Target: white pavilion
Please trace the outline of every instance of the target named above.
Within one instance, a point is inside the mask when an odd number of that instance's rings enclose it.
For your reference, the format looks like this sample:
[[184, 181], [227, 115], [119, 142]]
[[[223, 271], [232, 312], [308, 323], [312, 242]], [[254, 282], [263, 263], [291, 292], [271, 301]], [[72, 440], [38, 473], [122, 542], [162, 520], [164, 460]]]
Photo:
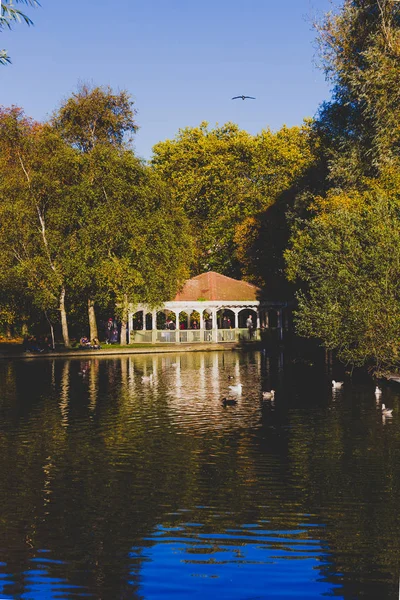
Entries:
[[260, 330], [271, 326], [279, 331], [279, 337], [282, 337], [283, 327], [283, 308], [287, 305], [277, 302], [265, 302], [260, 300], [261, 291], [257, 286], [210, 271], [187, 280], [174, 299], [166, 302], [156, 310], [142, 304], [129, 306], [129, 326], [128, 343], [214, 343], [235, 342], [249, 339], [249, 331], [246, 325], [247, 319], [251, 315], [253, 324], [252, 339], [260, 339]]

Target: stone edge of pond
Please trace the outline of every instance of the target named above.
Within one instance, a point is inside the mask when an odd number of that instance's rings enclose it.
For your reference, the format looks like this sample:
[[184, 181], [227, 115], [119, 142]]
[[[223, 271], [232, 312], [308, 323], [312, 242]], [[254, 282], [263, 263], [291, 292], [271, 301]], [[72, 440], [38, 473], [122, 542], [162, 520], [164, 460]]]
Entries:
[[112, 356], [128, 354], [142, 354], [171, 353], [212, 351], [235, 350], [241, 347], [236, 343], [225, 343], [222, 344], [179, 345], [164, 347], [153, 346], [137, 348], [122, 348], [112, 349], [90, 350], [66, 350], [62, 352], [32, 353], [34, 352], [4, 353], [0, 353], [0, 360], [29, 359], [67, 358], [72, 357], [86, 357], [90, 358], [98, 356]]

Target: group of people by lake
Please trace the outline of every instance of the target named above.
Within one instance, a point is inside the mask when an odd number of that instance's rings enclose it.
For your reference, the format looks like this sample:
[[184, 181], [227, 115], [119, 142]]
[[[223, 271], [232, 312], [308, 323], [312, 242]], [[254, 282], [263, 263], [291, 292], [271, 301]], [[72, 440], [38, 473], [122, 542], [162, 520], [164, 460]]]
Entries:
[[100, 341], [97, 337], [93, 338], [94, 339], [90, 341], [87, 337], [83, 336], [80, 340], [80, 348], [83, 349], [93, 349], [98, 350], [96, 349], [101, 349]]
[[53, 351], [54, 349], [51, 341], [48, 337], [44, 336], [36, 337], [38, 336], [31, 336], [25, 335], [23, 339], [22, 347], [25, 352], [35, 352], [39, 353]]

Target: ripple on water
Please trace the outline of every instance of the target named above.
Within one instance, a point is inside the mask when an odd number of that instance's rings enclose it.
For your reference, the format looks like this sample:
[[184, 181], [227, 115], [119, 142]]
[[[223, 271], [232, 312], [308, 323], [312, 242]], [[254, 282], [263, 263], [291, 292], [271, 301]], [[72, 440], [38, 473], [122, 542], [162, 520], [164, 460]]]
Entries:
[[[347, 385], [340, 394], [332, 394], [329, 375], [292, 369], [289, 364], [258, 353], [221, 352], [86, 359], [84, 377], [80, 360], [50, 360], [0, 362], [0, 597], [25, 600], [92, 597], [105, 599], [151, 600], [155, 598], [221, 598], [247, 600], [254, 598], [319, 598], [331, 595], [348, 600], [395, 598], [400, 557], [400, 524], [397, 513], [400, 490], [399, 389], [384, 389], [383, 400], [395, 413], [391, 422], [383, 422], [371, 385]], [[240, 381], [244, 389], [234, 406], [222, 407], [222, 398]], [[262, 390], [276, 389], [275, 403], [262, 401]], [[153, 373], [153, 383], [144, 383], [141, 376]]]
[[[178, 526], [157, 526], [150, 537], [144, 540], [150, 544], [142, 556], [146, 561], [141, 571], [141, 581], [139, 591], [145, 598], [185, 597], [196, 598], [208, 597], [215, 598], [320, 598], [326, 594], [332, 594], [339, 586], [322, 581], [320, 567], [327, 558], [319, 540], [312, 537], [307, 529], [280, 530], [264, 529], [262, 523], [243, 524], [239, 527], [217, 531], [207, 523], [182, 523]], [[209, 513], [208, 518], [213, 519], [216, 515]], [[217, 515], [222, 518], [230, 515]], [[156, 581], [156, 573], [160, 574]]]

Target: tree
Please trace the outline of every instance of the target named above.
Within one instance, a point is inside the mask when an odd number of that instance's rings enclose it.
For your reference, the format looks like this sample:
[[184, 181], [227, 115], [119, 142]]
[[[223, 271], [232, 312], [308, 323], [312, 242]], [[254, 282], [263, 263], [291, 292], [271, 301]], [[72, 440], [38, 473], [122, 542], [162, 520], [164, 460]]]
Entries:
[[21, 109], [14, 107], [0, 110], [0, 200], [0, 223], [1, 233], [0, 250], [3, 260], [11, 265], [25, 288], [26, 295], [31, 297], [36, 306], [47, 311], [55, 306], [59, 309], [65, 346], [69, 347], [69, 337], [65, 299], [67, 291], [66, 270], [70, 255], [68, 234], [71, 226], [70, 217], [65, 211], [65, 198], [79, 172], [78, 158], [76, 152], [65, 144], [53, 129], [47, 125], [41, 125], [25, 117]]
[[53, 116], [52, 123], [61, 134], [64, 140], [84, 153], [88, 153], [100, 144], [110, 145], [121, 148], [131, 141], [127, 136], [136, 132], [138, 128], [135, 119], [136, 112], [133, 106], [133, 102], [126, 90], [115, 94], [110, 87], [92, 87], [83, 83], [72, 96], [63, 103]]
[[252, 218], [274, 202], [278, 194], [283, 190], [298, 176], [310, 159], [308, 140], [308, 127], [288, 129], [284, 127], [276, 133], [265, 130], [255, 137], [239, 129], [237, 125], [230, 123], [210, 130], [207, 123], [202, 123], [199, 127], [180, 130], [176, 138], [158, 144], [154, 147], [153, 166], [167, 183], [190, 220], [197, 247], [196, 273], [212, 268], [230, 276], [240, 276], [241, 269], [236, 252], [235, 231], [247, 217]]
[[325, 199], [317, 198], [312, 208], [315, 216], [294, 233], [291, 246], [286, 252], [288, 274], [289, 280], [300, 282], [301, 290], [298, 294], [297, 331], [302, 336], [319, 338], [326, 348], [336, 350], [340, 359], [354, 365], [371, 364], [375, 370], [390, 368], [400, 361], [400, 193], [389, 192], [372, 184], [368, 192], [330, 192]]
[[[53, 116], [52, 124], [66, 142], [80, 153], [84, 164], [79, 191], [79, 209], [76, 215], [81, 230], [85, 228], [98, 204], [108, 203], [109, 195], [113, 193], [116, 182], [111, 181], [108, 177], [110, 170], [107, 160], [111, 156], [109, 151], [114, 150], [113, 162], [129, 148], [130, 136], [136, 132], [137, 128], [133, 103], [128, 93], [124, 91], [115, 94], [109, 87], [91, 87], [87, 85], [81, 85], [76, 93], [64, 102]], [[102, 251], [94, 236], [88, 243], [84, 260], [74, 261], [74, 272], [70, 274], [81, 293], [86, 294], [90, 334], [90, 339], [98, 338], [98, 334], [95, 310], [98, 253]], [[81, 255], [82, 250], [77, 247], [77, 256]]]
[[122, 324], [121, 343], [125, 343], [128, 303], [145, 303], [151, 306], [157, 306], [165, 299], [174, 297], [179, 287], [188, 276], [190, 263], [192, 259], [192, 241], [186, 216], [171, 198], [167, 188], [149, 168], [142, 165], [129, 150], [117, 153], [110, 147], [101, 151], [107, 154], [107, 168], [103, 170], [102, 182], [107, 192], [107, 199], [93, 207], [85, 228], [77, 232], [77, 244], [87, 260], [87, 252], [96, 254], [92, 274], [97, 296], [104, 304], [112, 301], [117, 305]]
[[[23, 21], [29, 26], [33, 24], [30, 18], [18, 9], [13, 6], [12, 0], [3, 0], [0, 5], [0, 32], [5, 29], [11, 29], [13, 23]], [[14, 4], [24, 4], [33, 7], [39, 6], [39, 2], [36, 0], [14, 0]], [[11, 62], [10, 58], [5, 50], [0, 50], [0, 65], [4, 65]]]
[[328, 78], [333, 84], [333, 97], [331, 101], [322, 105], [319, 117], [316, 121], [316, 127], [321, 136], [327, 140], [331, 167], [331, 179], [334, 185], [361, 186], [363, 177], [377, 177], [385, 168], [398, 164], [400, 157], [399, 93], [400, 85], [400, 3], [395, 0], [346, 0], [338, 14], [329, 13], [319, 28], [319, 39], [323, 67]]

